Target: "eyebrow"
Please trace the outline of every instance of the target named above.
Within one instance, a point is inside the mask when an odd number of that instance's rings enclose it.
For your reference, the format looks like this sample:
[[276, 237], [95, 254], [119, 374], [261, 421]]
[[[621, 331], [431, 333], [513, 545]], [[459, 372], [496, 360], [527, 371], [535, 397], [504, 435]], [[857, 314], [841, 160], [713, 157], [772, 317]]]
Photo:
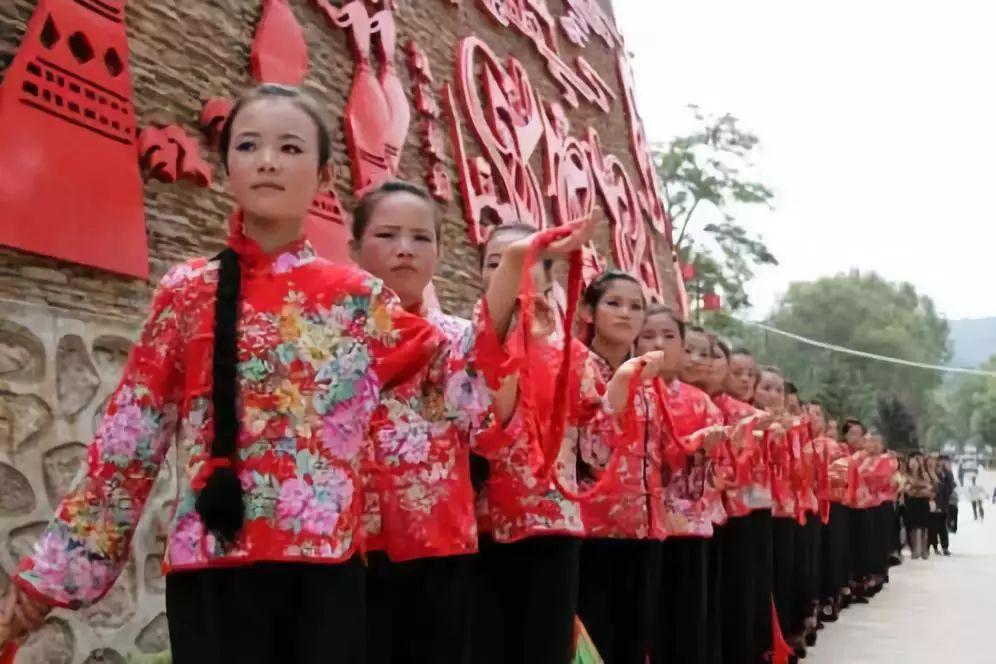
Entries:
[[[236, 135], [236, 138], [259, 138], [261, 134], [255, 131], [245, 131]], [[278, 136], [279, 140], [293, 139], [304, 142], [304, 139], [300, 136], [293, 133], [285, 133]]]

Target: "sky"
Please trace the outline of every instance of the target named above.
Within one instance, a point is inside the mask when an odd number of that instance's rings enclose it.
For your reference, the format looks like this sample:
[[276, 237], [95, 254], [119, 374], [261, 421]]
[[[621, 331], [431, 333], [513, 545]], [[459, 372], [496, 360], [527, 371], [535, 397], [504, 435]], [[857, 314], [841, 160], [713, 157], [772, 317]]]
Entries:
[[[774, 208], [741, 208], [736, 219], [763, 237], [781, 264], [761, 271], [749, 288], [756, 316], [767, 314], [791, 281], [805, 281], [857, 269], [877, 272], [891, 281], [907, 281], [934, 300], [941, 314], [954, 319], [996, 316], [996, 220], [992, 194], [996, 183], [996, 0], [613, 0], [617, 21], [633, 59], [638, 106], [651, 142], [666, 141], [695, 127], [688, 103], [718, 114], [730, 112], [761, 139], [752, 174], [775, 191]], [[710, 220], [708, 214], [693, 222], [693, 234]]]

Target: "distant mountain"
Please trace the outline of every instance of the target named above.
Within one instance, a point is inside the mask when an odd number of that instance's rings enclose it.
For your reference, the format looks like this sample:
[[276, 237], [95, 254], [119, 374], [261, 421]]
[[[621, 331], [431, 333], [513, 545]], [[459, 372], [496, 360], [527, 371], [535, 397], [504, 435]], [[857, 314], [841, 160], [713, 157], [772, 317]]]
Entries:
[[949, 320], [950, 332], [954, 355], [952, 362], [955, 366], [976, 367], [996, 353], [996, 317], [980, 319]]

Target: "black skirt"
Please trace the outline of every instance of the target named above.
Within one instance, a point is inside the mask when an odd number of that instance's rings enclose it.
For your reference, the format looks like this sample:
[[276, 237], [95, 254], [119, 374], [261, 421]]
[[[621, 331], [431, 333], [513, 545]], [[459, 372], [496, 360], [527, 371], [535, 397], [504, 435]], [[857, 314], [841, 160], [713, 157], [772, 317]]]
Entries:
[[906, 507], [905, 511], [906, 523], [907, 530], [918, 529], [926, 529], [929, 525], [930, 511], [929, 498], [910, 497], [908, 496], [905, 502]]

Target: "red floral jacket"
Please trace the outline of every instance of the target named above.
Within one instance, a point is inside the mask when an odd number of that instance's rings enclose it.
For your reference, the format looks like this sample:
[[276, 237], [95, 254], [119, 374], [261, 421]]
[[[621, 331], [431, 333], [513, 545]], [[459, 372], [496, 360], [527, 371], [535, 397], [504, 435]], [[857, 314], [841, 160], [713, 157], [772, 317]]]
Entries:
[[478, 498], [478, 516], [482, 529], [490, 532], [497, 542], [510, 542], [537, 535], [556, 535], [581, 536], [585, 534], [577, 477], [578, 449], [582, 438], [590, 444], [597, 440], [608, 446], [615, 433], [615, 419], [604, 406], [605, 383], [591, 351], [577, 340], [572, 341], [573, 371], [567, 392], [571, 401], [564, 438], [550, 478], [542, 477], [543, 453], [538, 441], [540, 429], [546, 425], [554, 397], [554, 378], [559, 370], [562, 354], [562, 337], [555, 335], [547, 342], [535, 342], [531, 350], [534, 367], [532, 378], [536, 383], [536, 404], [526, 409], [522, 403], [506, 429], [509, 443], [488, 456], [490, 475]]
[[800, 524], [805, 524], [808, 514], [819, 514], [819, 502], [817, 494], [820, 462], [808, 417], [803, 416], [793, 428], [798, 441], [798, 456], [795, 460], [794, 474], [797, 498], [797, 518]]
[[475, 438], [499, 435], [484, 375], [475, 368], [476, 337], [470, 321], [431, 310], [423, 314], [442, 338], [443, 350], [415, 379], [382, 394], [381, 401], [371, 419], [370, 436], [373, 461], [365, 470], [365, 505], [363, 523], [368, 549], [383, 550], [394, 561], [477, 552], [477, 534], [469, 456]]
[[[707, 454], [702, 445], [703, 429], [724, 424], [724, 414], [716, 407], [705, 392], [691, 385], [675, 380], [668, 385], [667, 403], [674, 429], [674, 443], [666, 455], [664, 487], [665, 511], [665, 528], [668, 536], [712, 537], [713, 523], [726, 521], [722, 506], [722, 499], [715, 487], [714, 473], [724, 448], [721, 444]], [[721, 516], [717, 514], [716, 509], [723, 511]]]
[[847, 504], [852, 479], [851, 464], [851, 453], [847, 445], [838, 441], [826, 438], [826, 455], [828, 486], [827, 493], [830, 502]]
[[765, 413], [749, 404], [738, 400], [726, 394], [721, 394], [712, 399], [723, 414], [727, 426], [735, 428], [730, 441], [731, 454], [736, 460], [736, 475], [735, 486], [724, 491], [725, 509], [729, 517], [738, 517], [747, 515], [753, 510], [770, 509], [772, 505], [770, 474], [767, 463], [767, 446], [763, 436], [756, 435], [753, 429], [753, 423]]
[[[581, 482], [582, 489], [590, 489], [599, 478], [606, 483], [604, 490], [582, 502], [582, 517], [589, 537], [633, 539], [665, 539], [667, 532], [665, 526], [663, 453], [671, 438], [665, 396], [652, 384], [645, 384], [636, 390], [630, 414], [636, 423], [635, 430], [618, 438], [614, 445], [598, 432], [582, 431], [580, 442], [583, 478]], [[603, 359], [592, 352], [591, 359], [601, 378], [602, 384], [607, 384], [615, 370]]]
[[825, 436], [821, 435], [814, 438], [813, 443], [813, 452], [815, 461], [814, 476], [818, 506], [818, 510], [821, 520], [824, 524], [829, 522], [831, 499], [831, 485], [829, 473], [831, 448], [836, 442]]
[[77, 607], [98, 601], [110, 588], [128, 560], [130, 540], [166, 453], [175, 444], [180, 472], [180, 487], [166, 548], [165, 571], [251, 564], [258, 561], [299, 561], [333, 563], [351, 558], [358, 542], [361, 489], [358, 472], [365, 453], [367, 426], [383, 388], [405, 381], [437, 353], [438, 335], [422, 319], [406, 314], [380, 282], [363, 271], [319, 259], [305, 239], [270, 255], [242, 235], [238, 216], [230, 243], [240, 255], [242, 294], [238, 341], [238, 380], [241, 422], [235, 466], [244, 490], [245, 524], [235, 544], [225, 549], [204, 528], [195, 507], [196, 492], [190, 487], [207, 460], [213, 432], [211, 401], [214, 310], [218, 263], [199, 258], [172, 268], [161, 281], [153, 297], [149, 316], [89, 450], [85, 472], [58, 506], [33, 555], [23, 560], [15, 581], [31, 595], [60, 607]]

